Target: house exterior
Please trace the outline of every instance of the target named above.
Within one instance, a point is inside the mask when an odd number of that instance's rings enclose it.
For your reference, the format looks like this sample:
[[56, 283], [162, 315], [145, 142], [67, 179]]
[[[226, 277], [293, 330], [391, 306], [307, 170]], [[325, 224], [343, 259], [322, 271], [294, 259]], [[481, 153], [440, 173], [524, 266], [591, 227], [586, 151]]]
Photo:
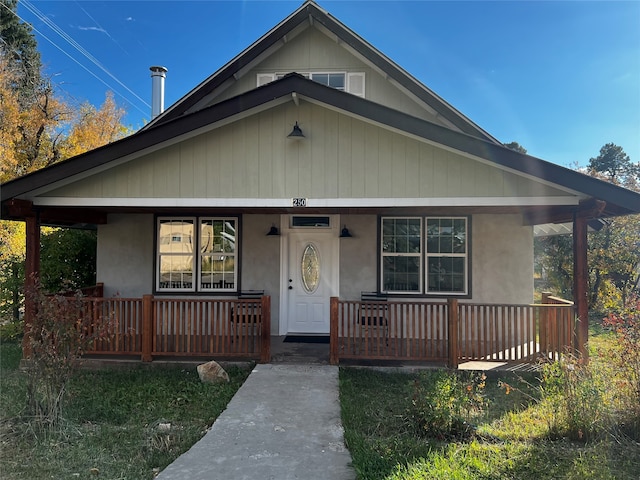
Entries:
[[[586, 231], [590, 220], [640, 212], [639, 194], [539, 159], [510, 150], [316, 4], [310, 0], [139, 131], [122, 140], [2, 185], [2, 218], [27, 221], [30, 234], [28, 269], [38, 271], [37, 237], [40, 224], [96, 224], [98, 229], [97, 280], [104, 284], [104, 296], [234, 299], [247, 290], [260, 291], [271, 298], [271, 335], [330, 333], [330, 297], [358, 301], [364, 292], [376, 292], [391, 301], [431, 302], [454, 298], [461, 303], [528, 304], [533, 301], [533, 226], [572, 223], [576, 242], [576, 282], [579, 316], [586, 318], [586, 301], [580, 299], [586, 285]], [[303, 136], [290, 136], [294, 125]]]

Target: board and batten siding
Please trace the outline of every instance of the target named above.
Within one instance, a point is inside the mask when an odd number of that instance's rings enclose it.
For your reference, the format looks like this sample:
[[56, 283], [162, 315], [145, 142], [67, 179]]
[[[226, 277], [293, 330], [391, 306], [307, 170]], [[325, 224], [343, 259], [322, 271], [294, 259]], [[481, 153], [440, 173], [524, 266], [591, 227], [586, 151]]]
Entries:
[[374, 102], [440, 125], [452, 126], [436, 116], [434, 111], [421, 102], [402, 91], [387, 78], [358, 58], [346, 48], [313, 26], [298, 35], [243, 75], [228, 88], [212, 99], [207, 105], [211, 105], [244, 93], [257, 87], [257, 78], [259, 74], [284, 74], [294, 72], [304, 73], [315, 72], [360, 72], [365, 74], [365, 98]]
[[[472, 159], [313, 104], [302, 102], [298, 108], [293, 103], [285, 104], [186, 140], [45, 194], [51, 197], [106, 198], [279, 198], [305, 197], [318, 199], [357, 198], [426, 198], [567, 196], [567, 193]], [[302, 140], [291, 140], [286, 137], [297, 119], [306, 137]]]

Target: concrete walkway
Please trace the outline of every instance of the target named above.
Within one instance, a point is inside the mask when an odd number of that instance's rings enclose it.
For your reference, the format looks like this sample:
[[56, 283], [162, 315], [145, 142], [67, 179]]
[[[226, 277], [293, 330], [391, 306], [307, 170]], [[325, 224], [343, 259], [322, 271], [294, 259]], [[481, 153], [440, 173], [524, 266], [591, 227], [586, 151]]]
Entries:
[[351, 465], [351, 456], [344, 444], [338, 395], [338, 368], [334, 366], [316, 365], [264, 364], [256, 367], [211, 428], [201, 440], [158, 475], [157, 480], [215, 480], [266, 479], [289, 480], [297, 479], [314, 480], [324, 479], [341, 480], [352, 480], [356, 477]]

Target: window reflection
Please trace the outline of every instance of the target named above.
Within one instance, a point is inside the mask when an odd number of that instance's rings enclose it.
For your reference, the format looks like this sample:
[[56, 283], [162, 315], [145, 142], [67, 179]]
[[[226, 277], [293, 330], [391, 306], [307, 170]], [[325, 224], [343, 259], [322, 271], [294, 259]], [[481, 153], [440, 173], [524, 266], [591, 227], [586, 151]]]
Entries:
[[198, 220], [194, 218], [159, 218], [158, 223], [157, 259], [158, 267], [157, 289], [162, 290], [208, 291], [215, 290], [235, 290], [237, 283], [236, 240], [237, 218], [202, 218]]

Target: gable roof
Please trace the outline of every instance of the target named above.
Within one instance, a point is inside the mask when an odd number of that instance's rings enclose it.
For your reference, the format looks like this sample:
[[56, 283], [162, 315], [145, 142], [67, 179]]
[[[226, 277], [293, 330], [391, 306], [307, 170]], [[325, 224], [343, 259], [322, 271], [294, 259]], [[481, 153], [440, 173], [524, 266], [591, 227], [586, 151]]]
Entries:
[[210, 100], [217, 90], [223, 88], [248, 72], [251, 68], [279, 48], [283, 46], [304, 29], [315, 27], [325, 32], [371, 67], [381, 73], [430, 109], [441, 119], [458, 131], [495, 143], [500, 144], [498, 140], [482, 129], [395, 63], [327, 12], [319, 7], [313, 0], [307, 0], [295, 11], [246, 49], [148, 124], [142, 129], [149, 129], [156, 125], [172, 120], [210, 105]]
[[[126, 138], [6, 183], [2, 186], [1, 197], [4, 216], [8, 213], [6, 202], [13, 198], [33, 196], [42, 191], [53, 189], [60, 182], [105, 169], [153, 150], [242, 117], [291, 101], [293, 97], [318, 104], [433, 144], [459, 152], [481, 161], [576, 192], [583, 198], [605, 201], [607, 205], [596, 215], [606, 217], [640, 212], [640, 194], [563, 167], [514, 151], [503, 146], [443, 127], [367, 100], [317, 83], [296, 74], [290, 74], [281, 79], [206, 108], [168, 120]], [[530, 210], [529, 223], [563, 222], [570, 221], [577, 206], [564, 205]]]

